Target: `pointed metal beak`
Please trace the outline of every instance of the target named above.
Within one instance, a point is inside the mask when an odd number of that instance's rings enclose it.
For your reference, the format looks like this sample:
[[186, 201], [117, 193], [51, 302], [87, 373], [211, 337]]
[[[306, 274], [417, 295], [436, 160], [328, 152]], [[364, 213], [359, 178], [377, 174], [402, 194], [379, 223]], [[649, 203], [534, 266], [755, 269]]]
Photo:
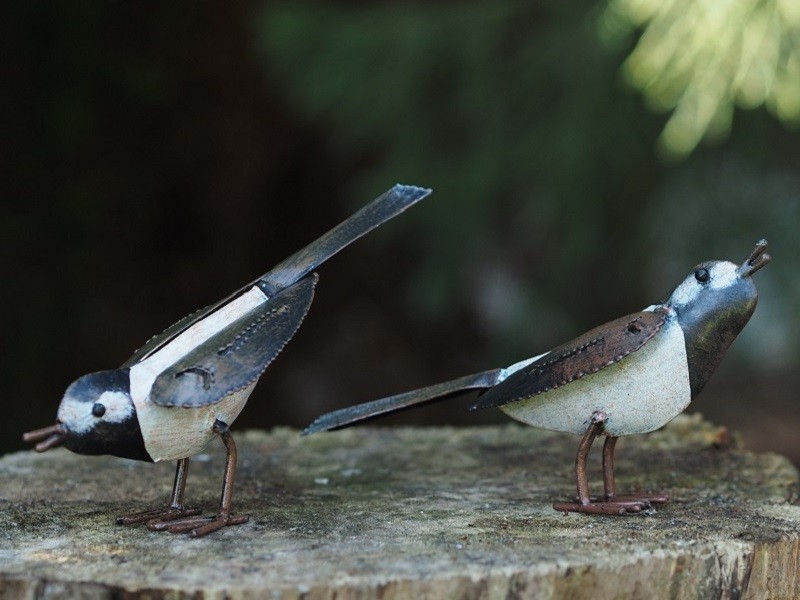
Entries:
[[61, 424], [57, 424], [44, 428], [28, 432], [23, 434], [23, 441], [27, 443], [36, 443], [35, 448], [36, 452], [44, 452], [54, 447], [61, 445], [66, 439], [66, 432]]
[[747, 277], [751, 276], [757, 271], [771, 261], [771, 255], [765, 252], [768, 245], [766, 240], [763, 239], [757, 243], [754, 249], [751, 253], [738, 269], [738, 274], [742, 277]]

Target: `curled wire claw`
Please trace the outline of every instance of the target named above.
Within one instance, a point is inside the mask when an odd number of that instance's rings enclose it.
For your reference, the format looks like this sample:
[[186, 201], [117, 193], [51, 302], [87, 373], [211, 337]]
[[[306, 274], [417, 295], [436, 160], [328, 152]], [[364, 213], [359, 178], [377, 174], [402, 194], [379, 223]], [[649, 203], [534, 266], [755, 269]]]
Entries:
[[27, 443], [36, 443], [35, 448], [36, 452], [44, 452], [63, 443], [66, 437], [66, 433], [60, 423], [51, 426], [28, 432], [23, 434], [23, 440]]
[[63, 434], [59, 432], [60, 433], [55, 433], [42, 442], [38, 443], [35, 447], [35, 451], [40, 453], [46, 451], [63, 443], [65, 438]]
[[772, 257], [766, 251], [768, 245], [766, 240], [763, 239], [758, 242], [753, 250], [738, 269], [738, 271], [741, 276], [748, 277], [770, 262]]
[[23, 441], [28, 443], [37, 442], [45, 439], [52, 435], [61, 431], [61, 427], [59, 423], [51, 426], [24, 433], [23, 436]]

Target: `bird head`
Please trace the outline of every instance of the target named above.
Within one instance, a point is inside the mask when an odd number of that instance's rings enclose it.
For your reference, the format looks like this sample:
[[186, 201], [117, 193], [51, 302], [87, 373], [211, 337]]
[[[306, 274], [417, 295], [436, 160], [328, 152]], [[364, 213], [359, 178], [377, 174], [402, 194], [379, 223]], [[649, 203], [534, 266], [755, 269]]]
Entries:
[[34, 442], [39, 453], [61, 445], [78, 454], [95, 455], [106, 454], [142, 460], [151, 460], [145, 448], [130, 390], [128, 368], [93, 373], [82, 376], [67, 388], [57, 412], [57, 423], [52, 426], [24, 434], [23, 439], [28, 442]]
[[751, 276], [771, 260], [771, 256], [765, 252], [767, 245], [766, 240], [761, 240], [741, 265], [726, 261], [712, 261], [701, 263], [677, 286], [666, 303], [679, 314], [692, 315], [696, 318], [701, 315], [716, 315], [721, 311], [727, 314], [746, 315], [745, 322], [753, 313], [757, 300], [757, 292]]
[[673, 291], [666, 303], [676, 313], [685, 337], [691, 376], [693, 396], [699, 393], [727, 349], [748, 322], [756, 307], [758, 296], [752, 275], [772, 260], [766, 252], [767, 240], [761, 240], [741, 265], [726, 261], [710, 261], [699, 264]]

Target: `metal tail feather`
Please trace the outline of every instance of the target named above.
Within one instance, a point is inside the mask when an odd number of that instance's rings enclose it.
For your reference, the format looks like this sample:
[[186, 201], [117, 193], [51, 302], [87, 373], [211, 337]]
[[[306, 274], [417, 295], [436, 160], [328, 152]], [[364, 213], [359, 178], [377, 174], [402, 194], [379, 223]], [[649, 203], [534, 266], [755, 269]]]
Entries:
[[437, 401], [443, 400], [470, 390], [483, 390], [496, 385], [501, 378], [504, 371], [503, 369], [496, 369], [470, 375], [454, 380], [338, 410], [325, 414], [319, 417], [303, 431], [304, 435], [330, 430], [340, 429], [366, 420]]
[[430, 194], [432, 190], [413, 186], [397, 184], [334, 228], [304, 248], [283, 261], [260, 279], [262, 289], [270, 296], [293, 284], [351, 243], [402, 212]]

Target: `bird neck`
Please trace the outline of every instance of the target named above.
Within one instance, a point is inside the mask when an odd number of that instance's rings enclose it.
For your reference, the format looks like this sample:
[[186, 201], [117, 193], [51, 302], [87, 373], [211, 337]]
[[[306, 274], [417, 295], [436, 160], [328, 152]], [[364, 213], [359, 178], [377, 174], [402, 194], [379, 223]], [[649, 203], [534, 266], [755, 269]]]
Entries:
[[694, 303], [677, 309], [678, 320], [684, 335], [692, 398], [696, 397], [702, 390], [719, 364], [727, 350], [749, 320], [755, 308], [756, 298], [724, 298], [703, 302]]

